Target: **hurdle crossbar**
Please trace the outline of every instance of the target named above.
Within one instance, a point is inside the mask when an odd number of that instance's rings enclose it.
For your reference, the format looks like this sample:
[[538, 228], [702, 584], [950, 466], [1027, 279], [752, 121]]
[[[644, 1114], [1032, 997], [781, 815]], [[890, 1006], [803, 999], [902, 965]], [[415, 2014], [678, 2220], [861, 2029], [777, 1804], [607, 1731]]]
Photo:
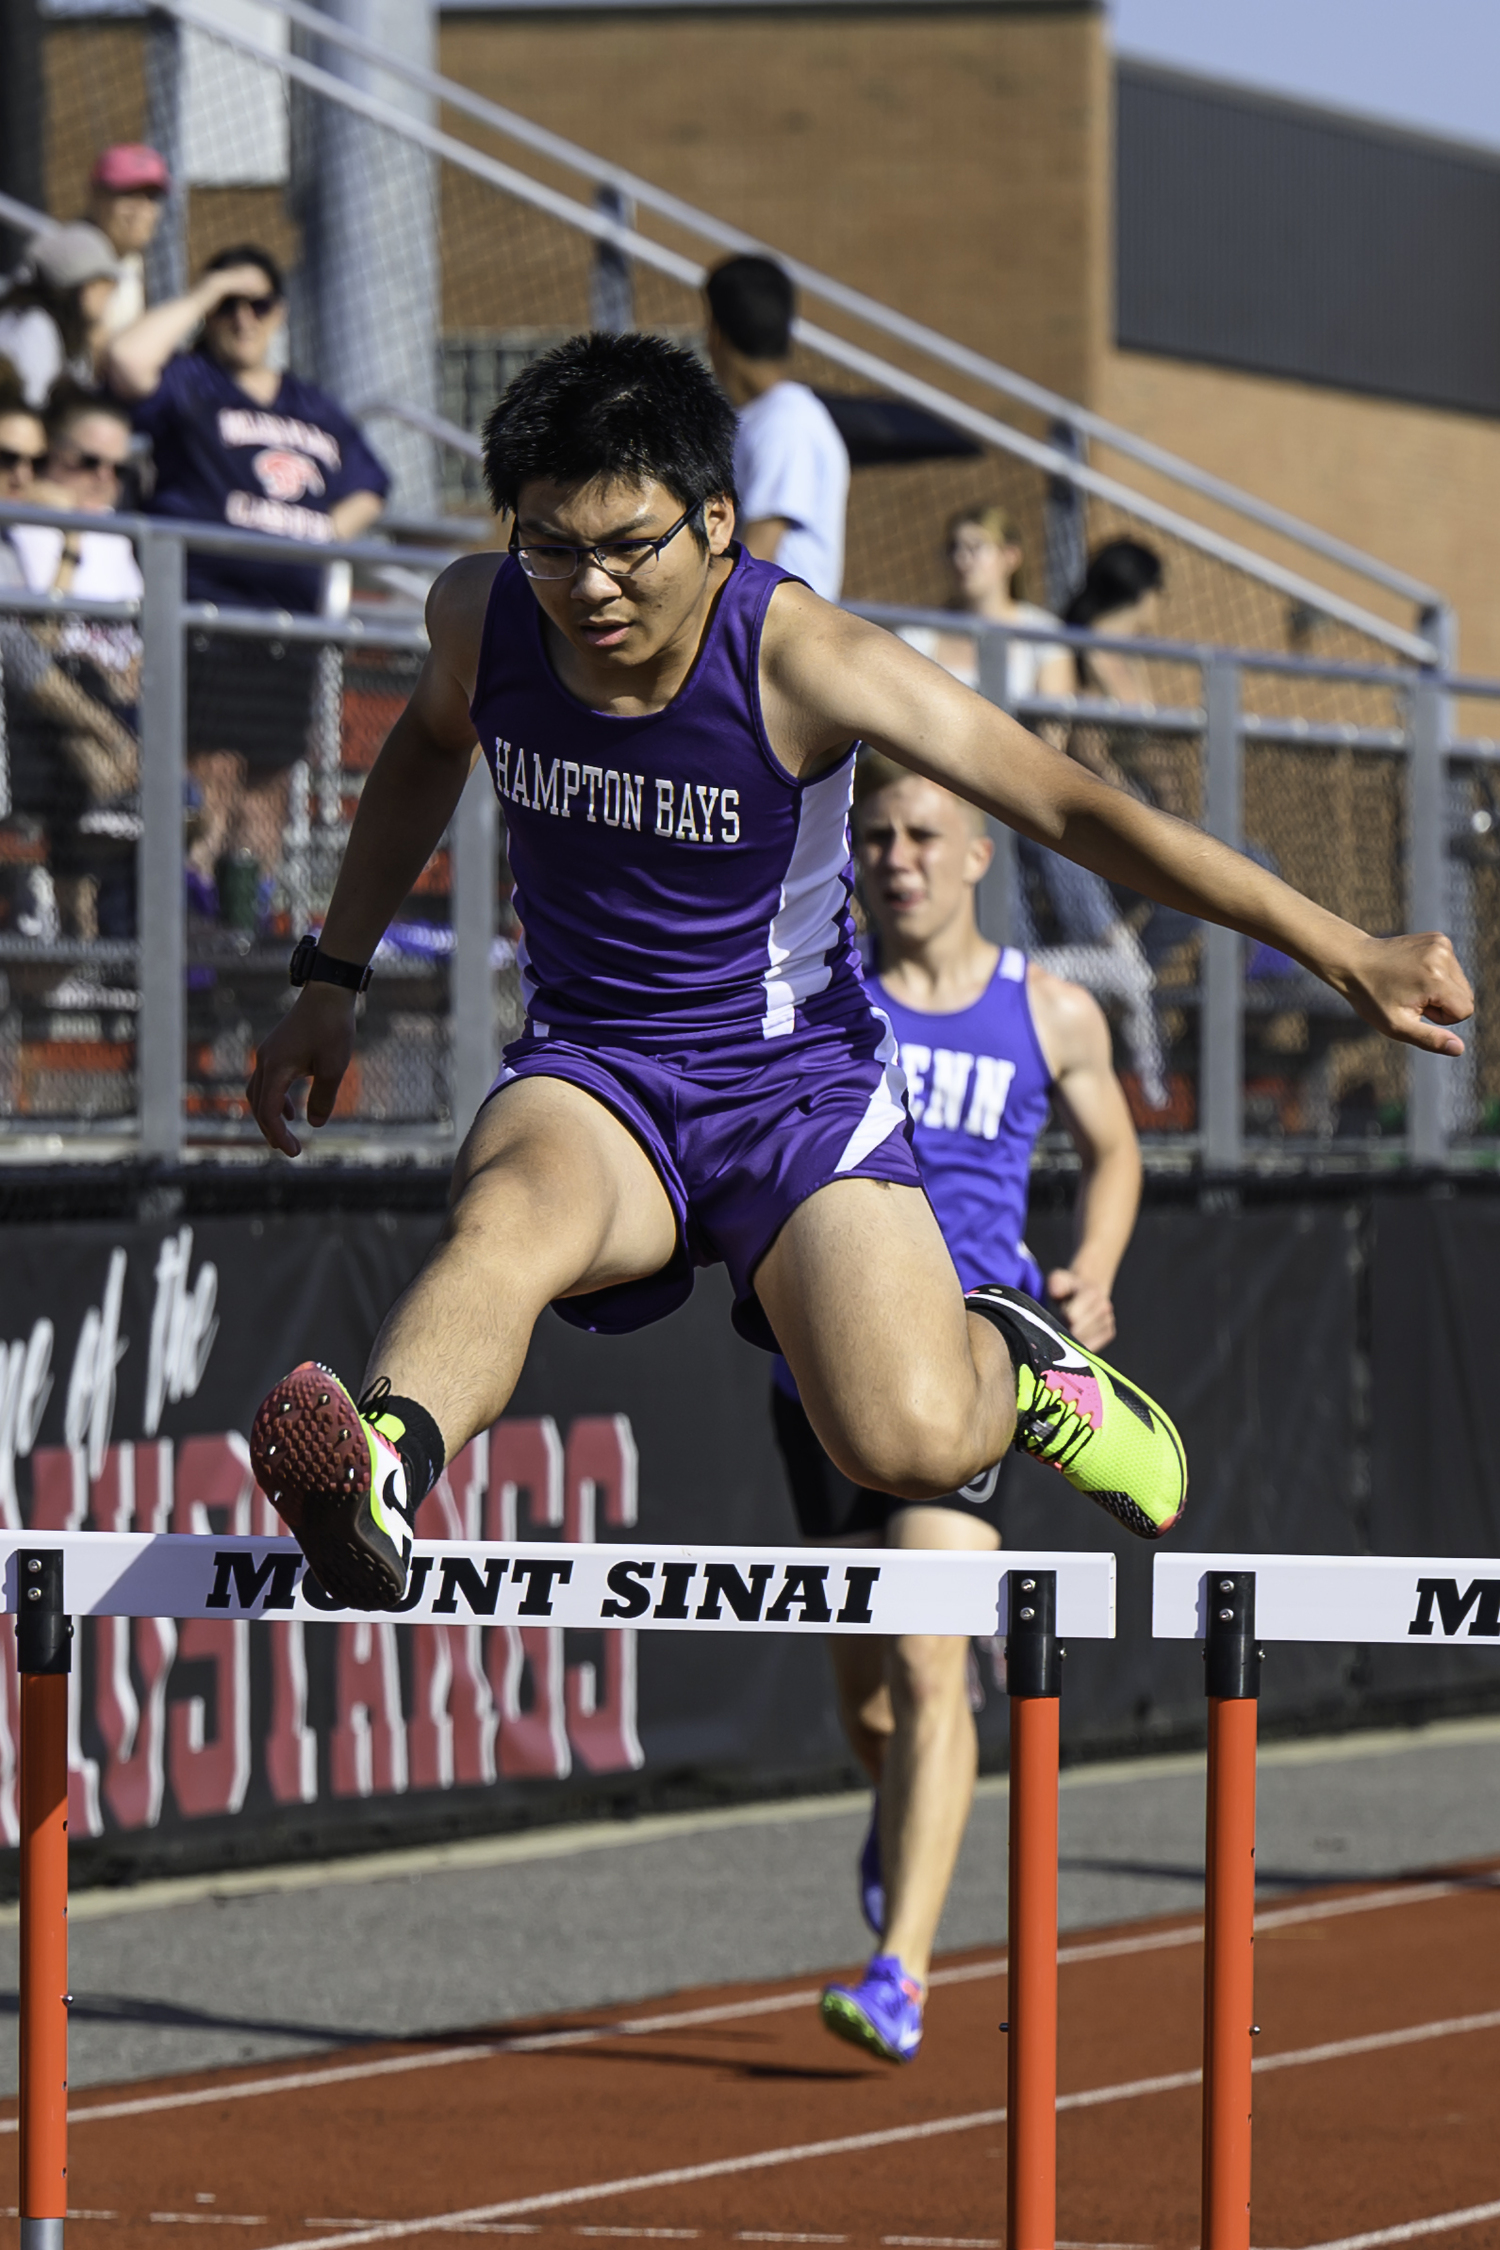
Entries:
[[[418, 1542], [413, 1556], [408, 1595], [397, 1610], [376, 1613], [400, 1623], [454, 1622], [575, 1628], [993, 1635], [1008, 1630], [1007, 1577], [1019, 1567], [1050, 1569], [1058, 1580], [1059, 1629], [1079, 1638], [1110, 1638], [1114, 1633], [1115, 1569], [1111, 1554], [997, 1553], [627, 1544]], [[290, 1539], [84, 1532], [0, 1534], [4, 1609], [17, 1609], [20, 1550], [61, 1552], [67, 1610], [74, 1615], [305, 1621], [366, 1614], [331, 1600], [307, 1570], [300, 1549]]]

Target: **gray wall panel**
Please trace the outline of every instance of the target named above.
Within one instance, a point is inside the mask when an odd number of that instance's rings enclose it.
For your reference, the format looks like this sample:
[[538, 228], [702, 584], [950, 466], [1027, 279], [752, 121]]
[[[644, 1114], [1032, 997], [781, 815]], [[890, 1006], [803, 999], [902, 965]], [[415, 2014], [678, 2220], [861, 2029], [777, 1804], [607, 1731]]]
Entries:
[[1117, 90], [1117, 338], [1121, 346], [1487, 414], [1500, 409], [1500, 158], [1134, 64], [1120, 65]]

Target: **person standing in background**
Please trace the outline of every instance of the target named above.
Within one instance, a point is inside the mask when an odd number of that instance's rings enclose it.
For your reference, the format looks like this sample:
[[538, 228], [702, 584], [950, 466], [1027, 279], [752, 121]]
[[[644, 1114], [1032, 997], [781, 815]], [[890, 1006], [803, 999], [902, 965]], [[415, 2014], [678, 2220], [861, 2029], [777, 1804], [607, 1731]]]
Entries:
[[[136, 718], [142, 643], [135, 624], [81, 617], [66, 611], [33, 621], [33, 635], [77, 694], [79, 711], [59, 710], [56, 697], [34, 697], [29, 722], [16, 726], [12, 743], [12, 785], [17, 808], [43, 819], [62, 929], [71, 938], [130, 937], [135, 932], [135, 846], [140, 833]], [[54, 388], [46, 416], [46, 457], [30, 490], [43, 506], [106, 517], [115, 509], [131, 442], [130, 414], [120, 403], [64, 381]], [[139, 601], [143, 584], [131, 541], [121, 533], [21, 524], [10, 535], [29, 588], [68, 600]]]
[[842, 587], [846, 512], [850, 469], [847, 451], [830, 414], [811, 390], [790, 377], [791, 331], [796, 309], [794, 286], [784, 270], [768, 257], [745, 255], [725, 260], [707, 278], [709, 356], [720, 385], [739, 415], [734, 461], [737, 492], [736, 538], [752, 555], [798, 576], [825, 600], [837, 601]]
[[[1109, 885], [1098, 875], [1022, 836], [1016, 845], [1023, 876], [1022, 939], [1036, 950], [1049, 946], [1049, 964], [1059, 976], [1079, 982], [1120, 1010], [1129, 1054], [1145, 1100], [1155, 1109], [1167, 1102], [1165, 1059], [1154, 999], [1155, 975], [1137, 936], [1120, 913]], [[1016, 522], [998, 505], [982, 504], [962, 509], [949, 519], [944, 553], [953, 579], [950, 609], [1005, 625], [1059, 626], [1059, 620], [1022, 599], [1023, 545]], [[1011, 705], [1033, 696], [1065, 698], [1080, 692], [1079, 657], [1066, 644], [1011, 639], [1006, 653], [1006, 694]], [[974, 634], [908, 625], [899, 637], [970, 687], [978, 687], [978, 644]], [[1046, 720], [1030, 723], [1056, 747], [1068, 747], [1067, 731]], [[1057, 929], [1043, 940], [1035, 925], [1035, 913]]]
[[[977, 925], [974, 896], [994, 849], [978, 809], [903, 767], [866, 751], [855, 774], [854, 851], [877, 950], [865, 980], [898, 1041], [923, 1184], [964, 1287], [986, 1272], [1050, 1306], [1085, 1350], [1101, 1350], [1115, 1335], [1112, 1284], [1134, 1224], [1142, 1182], [1139, 1152], [1102, 1012], [1085, 990], [984, 939]], [[978, 1743], [968, 1692], [969, 1641], [952, 1635], [830, 1639], [841, 1718], [849, 1743], [879, 1792], [859, 1868], [861, 1905], [880, 1947], [858, 1980], [826, 1988], [821, 2013], [830, 2031], [895, 2063], [913, 2060], [920, 2046], [929, 1960], [973, 1797]], [[958, 1491], [916, 1504], [857, 1485], [822, 1449], [784, 1361], [777, 1359], [772, 1396], [773, 1421], [802, 1537], [817, 1543], [993, 1551], [999, 1544], [1000, 1468], [992, 1468]], [[1032, 1147], [1054, 1104], [1081, 1161], [1072, 1254], [1044, 1275], [1024, 1239]]]
[[146, 312], [145, 255], [158, 229], [171, 184], [167, 163], [156, 149], [142, 143], [115, 144], [100, 152], [90, 172], [89, 220], [107, 237], [122, 268], [101, 324], [106, 342], [132, 325]]
[[56, 382], [65, 374], [84, 386], [94, 386], [104, 339], [104, 322], [123, 269], [108, 237], [92, 223], [82, 221], [36, 234], [27, 245], [25, 261], [0, 301], [0, 353], [12, 363], [21, 379], [27, 404], [40, 412]]
[[[226, 524], [307, 543], [309, 564], [237, 555], [188, 555], [186, 598], [230, 607], [318, 614], [325, 580], [316, 550], [332, 541], [357, 539], [380, 515], [390, 478], [345, 409], [321, 389], [274, 364], [274, 347], [287, 319], [283, 278], [275, 257], [255, 244], [220, 250], [192, 292], [154, 308], [110, 345], [106, 366], [112, 389], [134, 406], [135, 427], [152, 441], [155, 464], [152, 512], [182, 520]], [[220, 915], [217, 869], [228, 854], [245, 868], [253, 861], [263, 911], [280, 862], [291, 768], [307, 751], [318, 656], [316, 642], [277, 638], [273, 630], [258, 638], [190, 634], [187, 664], [187, 728], [190, 772], [201, 794], [202, 818], [188, 858], [190, 899], [208, 917]]]

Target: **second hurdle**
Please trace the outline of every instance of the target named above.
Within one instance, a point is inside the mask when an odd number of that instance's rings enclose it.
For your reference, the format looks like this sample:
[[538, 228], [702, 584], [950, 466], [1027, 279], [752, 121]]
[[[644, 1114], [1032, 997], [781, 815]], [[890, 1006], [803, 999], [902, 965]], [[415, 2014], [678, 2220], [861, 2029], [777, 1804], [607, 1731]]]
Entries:
[[1208, 1719], [1204, 1996], [1202, 2250], [1250, 2250], [1253, 2056], [1257, 1718], [1263, 1641], [1432, 1646], [1435, 1641], [1482, 1651], [1500, 1645], [1500, 1562], [1494, 1559], [1169, 1553], [1154, 1557], [1153, 1632], [1155, 1637], [1203, 1642]]
[[[518, 1543], [418, 1543], [397, 1621], [725, 1632], [1006, 1635], [1011, 1703], [1008, 2132], [1009, 2242], [1049, 2250], [1055, 2233], [1057, 1858], [1060, 1637], [1113, 1638], [1116, 1564], [1111, 1553], [998, 1553]], [[292, 1540], [205, 1535], [13, 1532], [0, 1535], [3, 1608], [16, 1613], [20, 1703], [20, 2250], [62, 2250], [67, 2207], [68, 1889], [68, 1691], [74, 1617], [129, 1616], [313, 1622], [355, 1615], [325, 1595]]]

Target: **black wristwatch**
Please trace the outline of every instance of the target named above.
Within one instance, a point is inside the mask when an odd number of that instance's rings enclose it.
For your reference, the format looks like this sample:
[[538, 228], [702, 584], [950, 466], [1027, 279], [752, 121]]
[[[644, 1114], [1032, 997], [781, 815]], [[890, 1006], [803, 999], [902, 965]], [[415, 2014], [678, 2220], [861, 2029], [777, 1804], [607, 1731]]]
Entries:
[[312, 982], [331, 983], [361, 995], [368, 987], [373, 973], [371, 967], [341, 960], [320, 950], [317, 937], [310, 932], [302, 937], [293, 951], [289, 965], [289, 981], [296, 988]]

